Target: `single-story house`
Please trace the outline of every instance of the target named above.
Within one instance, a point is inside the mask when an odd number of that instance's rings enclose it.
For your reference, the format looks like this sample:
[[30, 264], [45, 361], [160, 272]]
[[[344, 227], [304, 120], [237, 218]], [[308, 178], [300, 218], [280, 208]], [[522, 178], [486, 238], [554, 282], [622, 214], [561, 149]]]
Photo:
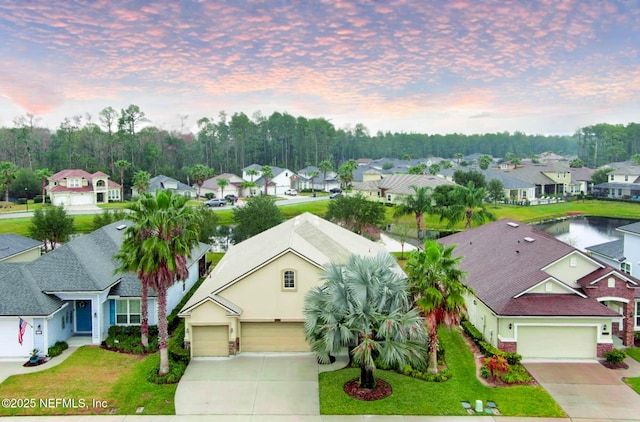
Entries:
[[[188, 185], [170, 177], [162, 175], [158, 175], [150, 179], [150, 183], [147, 191], [153, 194], [158, 190], [170, 190], [175, 195], [187, 196], [194, 199], [197, 195], [197, 190], [194, 188]], [[140, 192], [133, 188], [132, 187], [133, 194], [139, 194]]]
[[59, 172], [48, 178], [48, 183], [46, 190], [51, 200], [52, 205], [57, 206], [62, 206], [66, 208], [70, 206], [93, 206], [121, 200], [121, 185], [111, 180], [109, 176], [102, 172], [97, 172], [92, 174], [80, 169], [67, 169]]
[[[273, 174], [273, 176], [268, 179], [267, 195], [284, 195], [285, 191], [294, 188], [296, 173], [286, 168], [282, 168], [274, 166], [270, 166]], [[243, 169], [243, 179], [246, 181], [253, 181], [257, 186], [257, 192], [264, 193], [265, 180], [262, 174], [262, 166], [257, 164], [253, 164]], [[249, 174], [251, 172], [255, 172], [255, 175]]]
[[[201, 187], [201, 195], [205, 196], [208, 192], [219, 198], [223, 198], [225, 195], [232, 194], [237, 197], [246, 196], [247, 193], [243, 187], [244, 180], [235, 174], [229, 173], [224, 173], [204, 181]], [[218, 180], [225, 179], [229, 181], [228, 185], [222, 189], [218, 184]]]
[[456, 185], [455, 183], [444, 178], [431, 175], [393, 174], [380, 179], [357, 183], [353, 183], [353, 193], [360, 193], [367, 198], [371, 200], [388, 204], [399, 204], [406, 197], [415, 193], [411, 186], [436, 188], [441, 185]]
[[633, 345], [634, 323], [634, 298], [638, 289], [638, 280], [601, 262], [533, 227], [513, 220], [504, 219], [439, 239], [444, 245], [457, 245], [453, 254], [462, 257], [460, 267], [466, 273], [465, 284], [473, 290], [465, 298], [468, 320], [481, 332], [487, 341], [503, 350], [520, 354], [527, 360], [595, 359], [613, 348], [613, 336], [619, 336], [625, 345]]
[[303, 305], [305, 295], [311, 288], [323, 284], [319, 277], [323, 265], [332, 262], [346, 262], [351, 254], [372, 256], [385, 251], [382, 246], [364, 238], [312, 214], [304, 213], [236, 245], [232, 246], [179, 313], [186, 321], [185, 343], [190, 347], [192, 357], [228, 356], [243, 352], [307, 352], [311, 350], [305, 341], [303, 329]]
[[[34, 348], [44, 354], [57, 341], [64, 341], [75, 335], [90, 336], [93, 344], [99, 344], [106, 338], [108, 329], [111, 325], [139, 325], [141, 321], [141, 284], [134, 273], [113, 273], [119, 265], [114, 257], [122, 244], [127, 221], [120, 221], [73, 240], [31, 262], [21, 263], [0, 263], [0, 289], [3, 293], [0, 297], [0, 337], [4, 340], [0, 345], [0, 358], [13, 357], [27, 357]], [[200, 244], [194, 250], [189, 261], [189, 275], [186, 281], [174, 284], [168, 291], [167, 312], [171, 311], [198, 279], [206, 274], [205, 257], [209, 245]], [[149, 289], [149, 324], [157, 324], [157, 300], [155, 292]], [[24, 329], [23, 335], [19, 336], [20, 327]]]
[[15, 234], [0, 234], [0, 262], [29, 262], [34, 260], [41, 256], [41, 254], [43, 243], [26, 237]]

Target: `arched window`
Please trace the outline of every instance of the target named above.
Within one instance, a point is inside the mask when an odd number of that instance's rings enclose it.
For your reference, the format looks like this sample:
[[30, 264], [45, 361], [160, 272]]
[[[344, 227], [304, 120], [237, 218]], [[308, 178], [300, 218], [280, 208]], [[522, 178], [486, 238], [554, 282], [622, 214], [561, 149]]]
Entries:
[[104, 180], [98, 180], [96, 184], [97, 187], [104, 187], [105, 185], [105, 184]]
[[295, 290], [296, 288], [295, 271], [291, 270], [285, 270], [283, 273], [283, 289], [288, 290]]

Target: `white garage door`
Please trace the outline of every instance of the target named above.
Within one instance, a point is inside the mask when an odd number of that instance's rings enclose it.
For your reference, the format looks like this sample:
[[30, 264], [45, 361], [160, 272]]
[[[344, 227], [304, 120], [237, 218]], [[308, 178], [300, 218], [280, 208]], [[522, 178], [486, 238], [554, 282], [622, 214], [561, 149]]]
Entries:
[[70, 205], [90, 205], [94, 204], [94, 194], [89, 192], [88, 192], [78, 195], [72, 195], [71, 197], [71, 201]]
[[228, 326], [192, 326], [192, 345], [193, 357], [214, 357], [229, 356], [228, 330]]
[[568, 327], [546, 326], [518, 326], [517, 343], [517, 352], [523, 356], [523, 359], [592, 359], [596, 358], [597, 350], [597, 334], [596, 327]]
[[19, 318], [0, 318], [0, 339], [3, 339], [0, 343], [0, 357], [28, 357], [33, 349], [33, 332], [31, 326], [27, 325], [24, 333], [22, 345], [21, 346], [18, 340], [19, 326]]
[[244, 352], [310, 352], [309, 346], [305, 341], [304, 334], [303, 323], [291, 322], [242, 322], [241, 329], [240, 349]]

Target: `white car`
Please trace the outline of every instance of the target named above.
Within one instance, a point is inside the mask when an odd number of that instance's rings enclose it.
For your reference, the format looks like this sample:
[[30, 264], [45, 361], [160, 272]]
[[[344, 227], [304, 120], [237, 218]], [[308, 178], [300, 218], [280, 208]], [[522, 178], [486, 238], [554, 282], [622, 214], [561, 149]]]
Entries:
[[297, 195], [297, 190], [293, 189], [290, 189], [286, 190], [284, 194], [286, 195], [295, 196]]

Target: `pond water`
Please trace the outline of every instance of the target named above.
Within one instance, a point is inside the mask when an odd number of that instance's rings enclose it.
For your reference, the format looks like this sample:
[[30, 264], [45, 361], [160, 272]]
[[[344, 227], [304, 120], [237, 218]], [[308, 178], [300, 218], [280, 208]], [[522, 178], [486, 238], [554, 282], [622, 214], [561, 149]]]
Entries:
[[540, 229], [562, 241], [584, 251], [586, 247], [595, 245], [622, 238], [622, 233], [618, 232], [616, 228], [639, 221], [637, 220], [599, 217], [578, 217], [559, 221], [538, 224], [533, 226]]

